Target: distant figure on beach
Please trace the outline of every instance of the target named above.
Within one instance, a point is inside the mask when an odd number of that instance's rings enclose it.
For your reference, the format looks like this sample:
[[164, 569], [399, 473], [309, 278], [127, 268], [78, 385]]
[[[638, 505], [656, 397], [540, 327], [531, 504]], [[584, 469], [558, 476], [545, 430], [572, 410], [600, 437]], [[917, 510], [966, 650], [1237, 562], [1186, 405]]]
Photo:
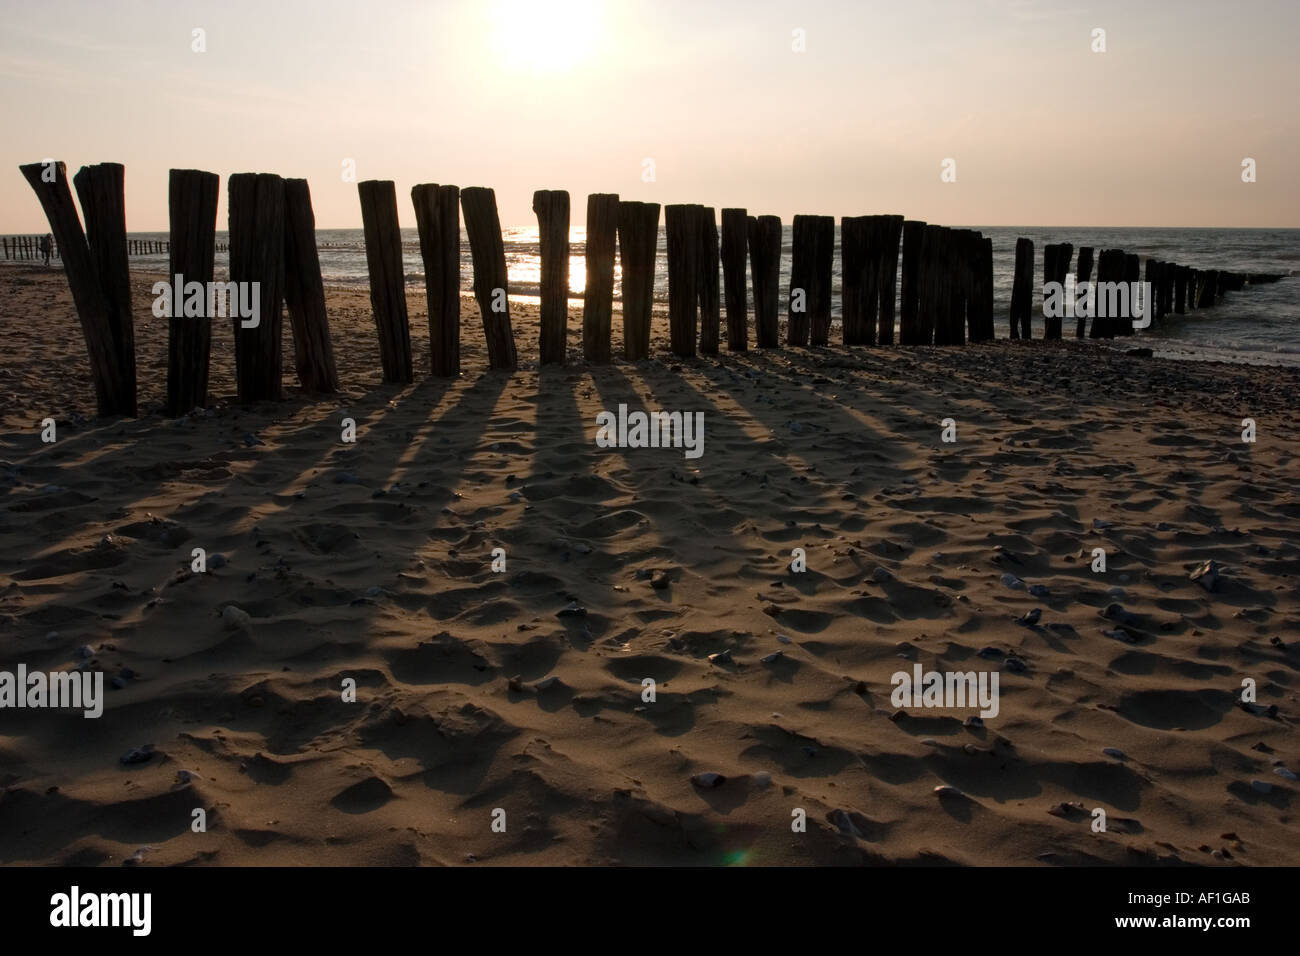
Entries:
[[48, 233], [39, 240], [39, 247], [46, 267], [49, 268], [52, 250], [52, 238]]

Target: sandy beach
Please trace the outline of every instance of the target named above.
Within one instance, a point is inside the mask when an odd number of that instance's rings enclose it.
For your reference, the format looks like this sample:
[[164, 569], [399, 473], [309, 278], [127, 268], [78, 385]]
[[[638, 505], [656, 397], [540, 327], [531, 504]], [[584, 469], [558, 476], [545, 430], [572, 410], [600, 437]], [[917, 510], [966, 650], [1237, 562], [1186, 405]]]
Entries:
[[[1297, 865], [1300, 686], [1299, 370], [1146, 359], [1082, 342], [998, 342], [963, 348], [780, 349], [679, 360], [667, 354], [667, 318], [656, 315], [649, 362], [581, 363], [581, 305], [570, 308], [568, 366], [537, 369], [537, 308], [512, 304], [521, 371], [489, 373], [476, 304], [462, 301], [462, 377], [430, 380], [424, 289], [408, 295], [417, 384], [384, 387], [367, 291], [332, 289], [327, 300], [343, 394], [315, 400], [298, 392], [286, 317], [284, 402], [237, 406], [230, 328], [214, 329], [209, 410], [176, 421], [164, 418], [168, 328], [149, 314], [151, 277], [133, 273], [141, 418], [96, 421], [84, 341], [61, 269], [0, 267], [0, 475], [0, 669], [100, 669], [112, 680], [101, 719], [66, 711], [5, 710], [0, 726], [0, 862], [12, 864], [634, 864]], [[965, 711], [894, 706], [892, 674], [922, 670], [999, 672], [1000, 711], [978, 726]], [[619, 407], [704, 413], [704, 452], [596, 446], [596, 415]], [[1210, 559], [1219, 573], [1213, 591], [1189, 575]], [[41, 443], [44, 418], [57, 420], [57, 442]], [[192, 549], [206, 549], [208, 571], [191, 571]], [[141, 764], [119, 759], [146, 744], [155, 748]], [[343, 418], [356, 420], [356, 444], [341, 441]], [[1245, 679], [1255, 681], [1257, 703], [1239, 703]], [[1243, 418], [1256, 421], [1257, 441], [1242, 442]], [[206, 811], [207, 832], [191, 830], [194, 809]], [[805, 550], [806, 571], [790, 570], [794, 548]]]

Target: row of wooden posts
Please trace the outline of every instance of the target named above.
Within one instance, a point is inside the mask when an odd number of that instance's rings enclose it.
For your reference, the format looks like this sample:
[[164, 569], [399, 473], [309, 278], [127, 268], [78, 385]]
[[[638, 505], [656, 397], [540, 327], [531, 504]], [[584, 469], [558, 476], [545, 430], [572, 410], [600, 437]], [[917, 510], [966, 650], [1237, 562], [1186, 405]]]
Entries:
[[[947, 228], [888, 214], [841, 219], [841, 301], [843, 345], [893, 344], [897, 301], [900, 345], [950, 345], [994, 339], [992, 241], [975, 230]], [[242, 403], [280, 399], [282, 306], [289, 310], [298, 380], [309, 393], [338, 390], [308, 182], [269, 174], [240, 173], [228, 178], [229, 281], [259, 284], [260, 323], [248, 329], [232, 316], [238, 397]], [[683, 203], [664, 207], [669, 295], [670, 350], [677, 356], [718, 353], [723, 309], [729, 351], [748, 349], [749, 286], [753, 288], [755, 343], [760, 348], [778, 347], [782, 227], [778, 216], [750, 216], [745, 209], [723, 208], [720, 231], [713, 207]], [[63, 163], [51, 182], [38, 163], [20, 167], [39, 198], [58, 244], [86, 339], [100, 415], [136, 415], [136, 379], [128, 254], [124, 208], [124, 168], [118, 163], [83, 167], [73, 179], [85, 218], [83, 233]], [[518, 357], [510, 318], [505, 252], [493, 189], [421, 183], [411, 193], [425, 275], [432, 374], [452, 377], [460, 372], [460, 218], [462, 211], [472, 258], [473, 281], [491, 369], [515, 369]], [[586, 281], [582, 309], [583, 355], [590, 362], [610, 362], [615, 258], [621, 259], [624, 358], [648, 357], [660, 205], [595, 193], [587, 198]], [[414, 377], [395, 184], [389, 180], [358, 183], [373, 310], [385, 383], [411, 383]], [[835, 219], [829, 216], [794, 216], [786, 344], [829, 345]], [[218, 175], [198, 170], [170, 170], [168, 273], [206, 286], [213, 281]], [[540, 233], [540, 361], [564, 363], [568, 323], [570, 200], [565, 190], [538, 190], [533, 201]], [[211, 321], [172, 315], [169, 320], [167, 408], [170, 415], [184, 414], [207, 403]], [[1025, 289], [1032, 290], [1033, 245], [1023, 238], [1018, 241], [1012, 308], [1012, 337], [1031, 335]], [[1230, 273], [1197, 272], [1194, 285], [1171, 264], [1157, 264], [1154, 275], [1181, 290], [1195, 288], [1198, 307], [1242, 278]], [[1107, 250], [1099, 259], [1099, 277], [1132, 275], [1138, 257]], [[1044, 281], [1063, 280], [1072, 247], [1047, 246]], [[1092, 250], [1082, 250], [1080, 273], [1090, 275]], [[1060, 337], [1060, 319], [1048, 323], [1046, 337]]]
[[[0, 238], [5, 260], [43, 260], [44, 256], [40, 248], [41, 236], [10, 236]], [[51, 257], [55, 259], [59, 258], [59, 250], [57, 242], [51, 242]]]
[[[1228, 291], [1240, 291], [1245, 285], [1275, 282], [1283, 276], [1275, 274], [1250, 274], [1219, 270], [1202, 270], [1150, 258], [1146, 260], [1144, 281], [1139, 256], [1122, 250], [1102, 250], [1095, 260], [1097, 273], [1095, 283], [1148, 283], [1151, 289], [1150, 320], [1161, 323], [1167, 314], [1180, 314], [1211, 306]], [[1035, 263], [1034, 243], [1021, 236], [1017, 241], [1010, 315], [1010, 334], [1013, 339], [1032, 337]], [[1105, 338], [1132, 335], [1134, 331], [1132, 309], [1125, 315], [1092, 315], [1092, 325], [1088, 327], [1088, 310], [1075, 309], [1075, 338]], [[1043, 267], [1044, 284], [1052, 282], [1065, 286], [1073, 251], [1071, 243], [1057, 243], [1044, 246]], [[1080, 247], [1075, 271], [1077, 293], [1080, 299], [1085, 295], [1082, 283], [1093, 282], [1094, 252], [1093, 247]], [[1043, 339], [1063, 338], [1062, 317], [1044, 314]]]

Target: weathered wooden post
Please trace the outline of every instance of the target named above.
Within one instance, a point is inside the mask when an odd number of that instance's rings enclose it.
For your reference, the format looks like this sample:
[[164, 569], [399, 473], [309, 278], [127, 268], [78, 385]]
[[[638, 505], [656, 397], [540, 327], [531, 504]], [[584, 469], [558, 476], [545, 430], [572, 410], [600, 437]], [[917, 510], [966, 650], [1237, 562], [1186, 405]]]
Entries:
[[[534, 193], [532, 207], [538, 219], [539, 228], [540, 280], [540, 325], [539, 348], [541, 364], [566, 364], [568, 304], [570, 279], [570, 195], [565, 190], [538, 190]], [[624, 308], [626, 314], [627, 280], [625, 265], [624, 286]]]
[[[922, 280], [921, 265], [926, 225], [923, 221], [906, 220], [902, 225], [902, 257], [900, 303], [900, 319], [899, 342], [904, 345], [920, 344], [921, 334], [918, 316], [920, 285]], [[843, 246], [843, 232], [841, 240]]]
[[1017, 238], [1012, 294], [1010, 306], [1010, 322], [1011, 338], [1016, 339], [1032, 339], [1032, 310], [1034, 267], [1034, 246], [1032, 240], [1025, 237]]
[[461, 190], [460, 199], [473, 262], [475, 296], [479, 306], [491, 369], [515, 370], [517, 361], [509, 310], [508, 275], [494, 190], [484, 187], [467, 187]]
[[[358, 184], [370, 285], [370, 298], [379, 338], [384, 384], [405, 384], [414, 381], [410, 344], [409, 323], [406, 301], [404, 273], [395, 186], [392, 181], [366, 180]], [[232, 227], [231, 244], [232, 263], [235, 253], [236, 243]]]
[[315, 219], [307, 179], [285, 179], [284, 184], [285, 203], [284, 296], [289, 314], [295, 347], [295, 366], [301, 387], [310, 393], [325, 394], [336, 392], [339, 386], [326, 310], [324, 289], [315, 234]]
[[241, 317], [235, 309], [230, 309], [235, 344], [237, 393], [241, 404], [281, 399], [282, 339], [282, 311], [284, 276], [285, 191], [282, 178], [274, 174], [231, 174], [228, 181], [228, 203], [230, 246], [230, 280], [239, 288], [241, 301], [247, 305], [251, 296], [257, 307], [256, 317]]
[[62, 162], [48, 166], [44, 163], [25, 164], [19, 168], [37, 195], [55, 237], [64, 251], [63, 265], [85, 337], [96, 394], [98, 413], [102, 416], [135, 414], [135, 394], [127, 388], [128, 379], [120, 364], [120, 350], [112, 318], [112, 308], [105, 295], [73, 201], [65, 166]]
[[584, 358], [589, 362], [608, 363], [611, 359], [611, 335], [614, 276], [619, 200], [617, 194], [590, 194], [587, 203], [585, 255], [585, 285], [583, 315], [583, 338]]
[[1089, 299], [1085, 292], [1086, 283], [1090, 283], [1094, 261], [1094, 249], [1090, 247], [1080, 247], [1078, 255], [1078, 262], [1076, 272], [1076, 297], [1075, 301], [1076, 317], [1076, 338], [1085, 338], [1087, 325], [1086, 304]]
[[779, 326], [778, 307], [782, 232], [780, 218], [772, 215], [749, 218], [749, 243], [752, 279], [754, 289], [757, 348], [779, 348]]
[[653, 291], [660, 205], [656, 203], [620, 201], [618, 211], [618, 240], [622, 277], [622, 302], [624, 357], [630, 361], [645, 359], [650, 356], [650, 339], [653, 309]]
[[841, 321], [842, 341], [844, 345], [863, 344], [864, 328], [865, 294], [864, 287], [867, 264], [867, 242], [866, 235], [870, 217], [866, 216], [841, 217]]
[[724, 300], [727, 318], [728, 351], [746, 351], [748, 347], [747, 329], [748, 315], [748, 299], [746, 278], [747, 228], [747, 211], [742, 208], [724, 208], [721, 212], [721, 260], [724, 288]]
[[[418, 184], [412, 188], [412, 201], [416, 216], [426, 286], [431, 374], [446, 378], [458, 376], [460, 371], [460, 187], [444, 184]], [[548, 233], [544, 227], [541, 231], [542, 255], [542, 319], [543, 361], [546, 361], [547, 301]], [[567, 243], [567, 198], [566, 194], [565, 237]], [[567, 255], [563, 267], [567, 277]]]
[[810, 298], [812, 294], [816, 236], [814, 221], [815, 217], [797, 214], [793, 219], [789, 297], [788, 301], [787, 344], [795, 346], [807, 346], [809, 342], [810, 325], [809, 316]]
[[[1044, 284], [1057, 283], [1064, 293], [1065, 283], [1073, 251], [1072, 243], [1058, 243], [1045, 246], [1044, 275]], [[1060, 305], [1062, 314], [1048, 317], [1044, 309], [1045, 321], [1044, 339], [1060, 340], [1062, 336], [1063, 314], [1065, 307], [1065, 301], [1063, 296]]]
[[899, 250], [904, 221], [902, 215], [886, 215], [881, 217], [879, 272], [878, 286], [879, 292], [879, 304], [877, 326], [877, 341], [882, 345], [892, 345], [895, 340], [895, 318], [898, 287], [898, 270]]
[[132, 300], [126, 242], [124, 198], [124, 166], [114, 163], [104, 163], [81, 168], [73, 178], [84, 218], [86, 239], [104, 297], [109, 307], [109, 322], [117, 355], [118, 372], [123, 376], [123, 394], [129, 397], [129, 405], [122, 413], [134, 416], [136, 412], [136, 376]]
[[835, 221], [833, 216], [813, 216], [812, 229], [814, 233], [811, 300], [808, 314], [810, 327], [810, 344], [814, 346], [828, 346], [831, 319]]
[[973, 255], [973, 275], [971, 301], [968, 307], [969, 321], [969, 341], [973, 343], [993, 340], [995, 336], [993, 317], [993, 279], [992, 240], [977, 232], [974, 241], [975, 247]]
[[[169, 216], [172, 245], [169, 282], [174, 282], [177, 275], [183, 276], [186, 283], [197, 282], [206, 290], [214, 277], [213, 249], [218, 202], [219, 176], [206, 171], [171, 169], [169, 175]], [[192, 316], [171, 314], [168, 320], [167, 414], [175, 418], [207, 404], [213, 299], [205, 294], [202, 315]]]
[[1188, 267], [1179, 265], [1174, 265], [1174, 314], [1185, 314], [1185, 308], [1187, 288]]
[[686, 204], [667, 205], [664, 210], [666, 232], [669, 297], [670, 349], [675, 356], [692, 357], [696, 354], [696, 338], [699, 300], [698, 257], [700, 246], [698, 239], [699, 217], [694, 206]]
[[699, 350], [701, 354], [717, 355], [720, 336], [720, 308], [719, 285], [720, 262], [719, 237], [714, 207], [698, 206], [696, 210], [697, 222], [697, 240], [700, 244], [698, 277], [699, 285], [700, 332]]

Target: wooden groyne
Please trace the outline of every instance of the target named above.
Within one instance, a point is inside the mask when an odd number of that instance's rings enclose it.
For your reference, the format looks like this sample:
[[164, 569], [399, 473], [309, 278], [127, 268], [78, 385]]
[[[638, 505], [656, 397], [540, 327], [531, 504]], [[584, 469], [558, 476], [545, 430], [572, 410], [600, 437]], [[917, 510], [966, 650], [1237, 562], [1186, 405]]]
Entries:
[[[339, 390], [308, 183], [271, 174], [237, 173], [228, 180], [230, 283], [214, 282], [215, 225], [219, 178], [201, 170], [171, 170], [168, 240], [128, 239], [125, 232], [124, 169], [115, 163], [83, 167], [74, 179], [86, 225], [83, 232], [64, 165], [50, 182], [43, 163], [20, 167], [41, 202], [82, 323], [100, 415], [136, 414], [134, 331], [127, 260], [130, 255], [167, 255], [170, 273], [209, 292], [168, 313], [167, 412], [176, 417], [207, 404], [212, 324], [215, 286], [254, 312], [230, 313], [240, 402], [279, 400], [282, 386], [282, 316], [288, 309], [299, 386], [316, 395]], [[836, 220], [825, 215], [797, 215], [793, 221], [789, 286], [781, 300], [782, 225], [779, 217], [733, 208], [717, 209], [699, 204], [660, 205], [623, 200], [613, 193], [587, 196], [586, 282], [581, 315], [582, 354], [588, 362], [610, 362], [616, 262], [622, 269], [623, 358], [634, 361], [650, 357], [656, 243], [662, 210], [667, 244], [669, 351], [680, 358], [720, 352], [725, 308], [727, 351], [780, 347], [780, 311], [786, 313], [786, 346], [830, 347]], [[841, 348], [898, 344], [959, 346], [994, 340], [993, 240], [979, 233], [890, 215], [847, 216], [841, 219]], [[460, 216], [469, 240], [474, 288], [490, 369], [512, 371], [518, 363], [501, 226], [492, 188], [422, 183], [410, 192], [425, 273], [431, 374], [445, 378], [460, 374]], [[386, 384], [414, 382], [397, 195], [391, 180], [358, 183], [372, 306]], [[571, 197], [561, 189], [535, 192], [541, 266], [539, 362], [567, 361]], [[1152, 321], [1214, 305], [1223, 295], [1282, 276], [1201, 269], [1148, 258], [1144, 266]], [[1009, 322], [1012, 339], [1034, 338], [1035, 244], [1022, 236], [1016, 243]], [[1119, 250], [1079, 248], [1076, 283], [1099, 282], [1135, 284], [1144, 277], [1139, 256]], [[1073, 337], [1107, 338], [1134, 333], [1133, 315], [1078, 315]], [[1068, 284], [1073, 244], [1053, 242], [1043, 249], [1043, 283]], [[40, 236], [2, 237], [5, 258], [40, 258]], [[1064, 338], [1062, 317], [1043, 310], [1042, 338]]]

